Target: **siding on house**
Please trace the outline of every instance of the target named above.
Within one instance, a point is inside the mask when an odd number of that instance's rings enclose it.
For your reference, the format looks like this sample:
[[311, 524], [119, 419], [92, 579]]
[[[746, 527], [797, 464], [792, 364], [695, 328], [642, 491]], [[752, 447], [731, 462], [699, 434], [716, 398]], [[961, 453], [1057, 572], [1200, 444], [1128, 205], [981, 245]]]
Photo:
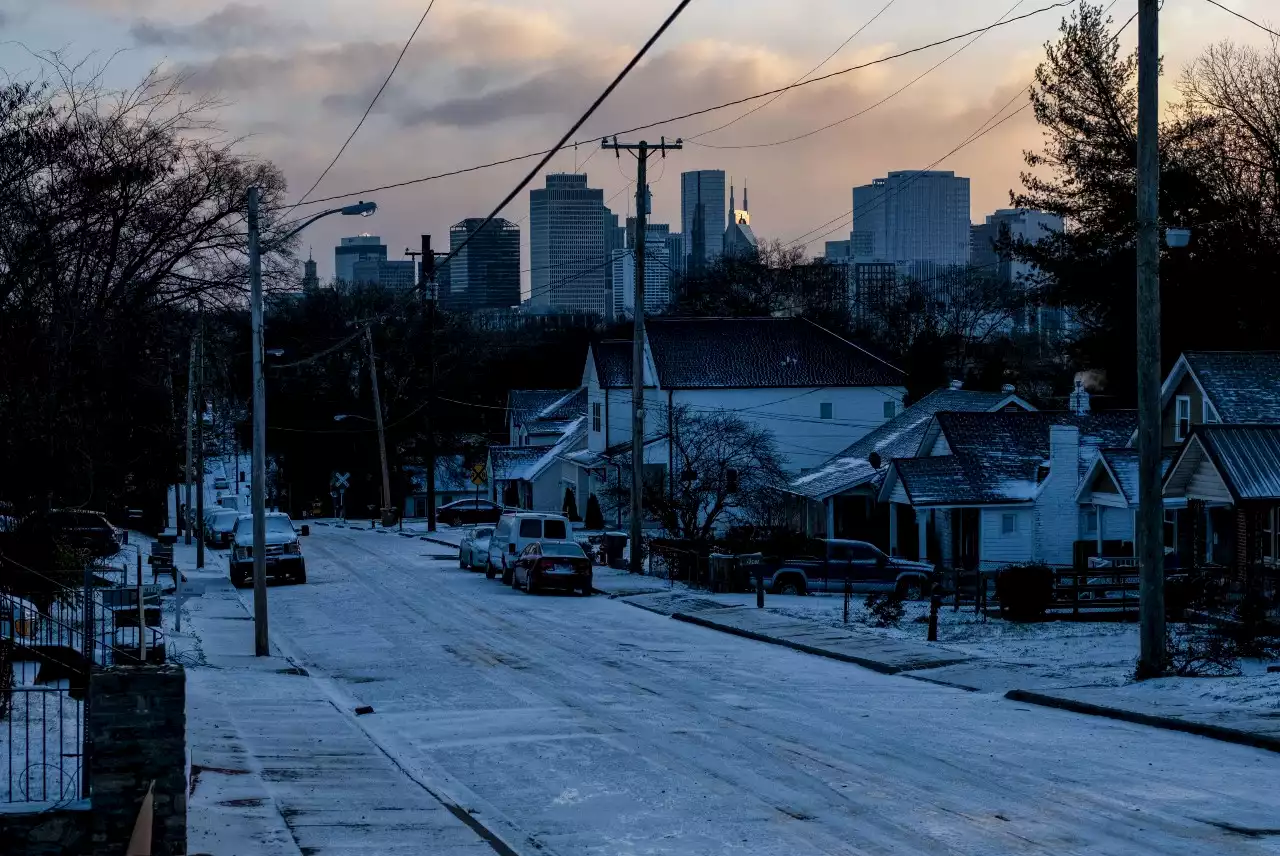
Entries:
[[1186, 495], [1209, 502], [1219, 502], [1231, 504], [1233, 500], [1229, 490], [1207, 456], [1198, 447], [1193, 450], [1188, 450], [1187, 455], [1195, 454], [1198, 458], [1187, 485]]
[[1113, 540], [1130, 541], [1134, 539], [1133, 510], [1126, 508], [1102, 507], [1101, 529], [1102, 540], [1115, 541]]
[[[983, 568], [994, 569], [1010, 563], [1023, 563], [1033, 559], [1034, 531], [1032, 509], [1013, 507], [982, 508], [980, 519], [980, 548], [979, 553]], [[1007, 534], [1003, 531], [1005, 515], [1013, 515], [1015, 531]]]
[[1176, 404], [1178, 396], [1186, 396], [1190, 398], [1190, 423], [1192, 427], [1203, 423], [1203, 394], [1189, 370], [1183, 377], [1171, 396], [1162, 414], [1162, 444], [1166, 447], [1179, 446], [1181, 441], [1175, 438], [1176, 428]]

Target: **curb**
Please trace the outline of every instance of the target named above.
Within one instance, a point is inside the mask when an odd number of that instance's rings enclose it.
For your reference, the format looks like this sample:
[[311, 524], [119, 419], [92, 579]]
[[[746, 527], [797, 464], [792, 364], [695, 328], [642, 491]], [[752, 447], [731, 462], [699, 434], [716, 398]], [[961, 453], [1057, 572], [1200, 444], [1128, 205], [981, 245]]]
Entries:
[[424, 535], [417, 536], [420, 540], [451, 548], [455, 550], [460, 550], [460, 546], [456, 544], [439, 539]]
[[[670, 618], [726, 633], [788, 648], [810, 654], [857, 665], [882, 674], [895, 675], [907, 670], [896, 666], [890, 666], [878, 661], [808, 645], [721, 624], [686, 613], [673, 613]], [[913, 666], [912, 668], [927, 668], [927, 666]]]
[[1025, 690], [1013, 689], [1004, 694], [1006, 699], [1088, 715], [1103, 717], [1167, 730], [1178, 731], [1221, 741], [1243, 745], [1280, 753], [1280, 738], [1255, 733], [1227, 727], [1163, 716], [1140, 713], [1135, 711], [1047, 695]]

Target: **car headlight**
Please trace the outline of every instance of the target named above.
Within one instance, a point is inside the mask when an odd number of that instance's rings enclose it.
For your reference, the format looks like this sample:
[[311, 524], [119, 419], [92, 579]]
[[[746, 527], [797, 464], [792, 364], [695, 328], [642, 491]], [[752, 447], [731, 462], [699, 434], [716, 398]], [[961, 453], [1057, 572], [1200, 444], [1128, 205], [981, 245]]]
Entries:
[[285, 554], [296, 555], [301, 555], [300, 541], [293, 541], [285, 544], [283, 551]]
[[248, 560], [250, 557], [250, 548], [241, 546], [236, 546], [234, 549], [234, 555], [237, 560]]

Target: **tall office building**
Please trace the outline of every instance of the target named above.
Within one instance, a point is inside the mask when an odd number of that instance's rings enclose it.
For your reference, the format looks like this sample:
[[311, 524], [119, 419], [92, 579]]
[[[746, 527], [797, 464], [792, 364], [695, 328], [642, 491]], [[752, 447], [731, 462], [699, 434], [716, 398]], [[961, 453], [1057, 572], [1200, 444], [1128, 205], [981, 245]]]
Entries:
[[681, 232], [684, 236], [685, 270], [690, 273], [703, 270], [722, 254], [724, 229], [727, 223], [725, 204], [726, 177], [724, 170], [702, 170], [681, 173]]
[[546, 188], [530, 190], [531, 296], [528, 304], [535, 309], [604, 315], [607, 309], [605, 301], [606, 267], [611, 261], [605, 254], [603, 190], [588, 187], [586, 174], [551, 174], [546, 177]]
[[1064, 231], [1063, 218], [1050, 213], [1028, 209], [1000, 209], [986, 216], [983, 223], [971, 227], [971, 264], [974, 269], [989, 274], [1001, 282], [1019, 288], [1028, 298], [1013, 325], [1024, 332], [1036, 332], [1048, 335], [1060, 335], [1073, 329], [1073, 319], [1060, 307], [1046, 305], [1037, 298], [1034, 286], [1037, 267], [1027, 262], [1018, 260], [996, 249], [1004, 241], [1036, 243], [1049, 237], [1051, 233]]
[[380, 237], [365, 234], [359, 236], [342, 238], [340, 243], [335, 249], [335, 280], [348, 284], [356, 282], [354, 275], [354, 267], [357, 262], [366, 261], [387, 261], [387, 247], [381, 241]]
[[853, 230], [850, 237], [853, 257], [900, 262], [927, 262], [939, 265], [963, 265], [969, 262], [970, 233], [970, 183], [968, 178], [956, 176], [952, 171], [896, 171], [867, 185], [853, 188]]
[[450, 261], [447, 279], [436, 278], [445, 286], [440, 291], [441, 307], [451, 311], [464, 312], [493, 309], [508, 309], [520, 303], [520, 237], [518, 225], [497, 217], [486, 225], [483, 218], [466, 218], [450, 228], [450, 252], [460, 250]]
[[417, 264], [412, 260], [390, 260], [372, 258], [356, 261], [352, 266], [351, 278], [347, 282], [354, 285], [371, 285], [396, 290], [410, 290], [417, 286]]
[[[614, 251], [626, 248], [626, 231], [624, 226], [620, 225], [618, 215], [605, 206], [603, 219], [605, 258], [612, 260]], [[606, 307], [613, 307], [613, 266], [611, 262], [605, 266], [605, 277]]]
[[[667, 309], [671, 297], [667, 243], [667, 234], [649, 230], [645, 243], [644, 304], [646, 314], [659, 313]], [[612, 258], [614, 290], [613, 317], [630, 316], [634, 314], [635, 300], [636, 268], [635, 253], [640, 250], [633, 248], [615, 251]]]
[[747, 188], [743, 189], [743, 208], [737, 209], [734, 203], [734, 191], [731, 184], [729, 207], [730, 211], [729, 222], [723, 236], [722, 252], [726, 256], [735, 256], [741, 258], [755, 258], [758, 251], [758, 241], [750, 225], [750, 215], [748, 207]]
[[669, 267], [668, 274], [668, 285], [672, 301], [677, 300], [685, 271], [684, 266], [684, 239], [681, 233], [668, 233], [665, 237]]

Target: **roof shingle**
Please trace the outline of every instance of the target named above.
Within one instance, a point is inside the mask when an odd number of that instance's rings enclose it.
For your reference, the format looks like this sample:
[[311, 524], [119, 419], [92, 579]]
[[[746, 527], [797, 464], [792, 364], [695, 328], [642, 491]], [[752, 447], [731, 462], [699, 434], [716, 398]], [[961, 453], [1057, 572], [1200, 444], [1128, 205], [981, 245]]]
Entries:
[[1280, 424], [1280, 351], [1192, 351], [1184, 354], [1187, 363], [1217, 411], [1223, 423], [1259, 423]]

